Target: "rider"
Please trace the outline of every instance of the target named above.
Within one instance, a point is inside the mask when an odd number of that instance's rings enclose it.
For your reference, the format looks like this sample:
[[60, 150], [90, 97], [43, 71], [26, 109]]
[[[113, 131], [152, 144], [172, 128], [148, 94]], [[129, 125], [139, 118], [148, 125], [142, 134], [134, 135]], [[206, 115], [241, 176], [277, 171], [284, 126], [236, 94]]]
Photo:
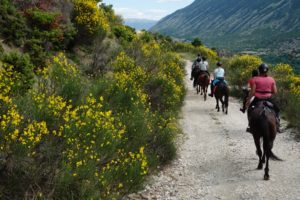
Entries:
[[214, 86], [218, 85], [220, 82], [224, 81], [226, 83], [224, 79], [225, 74], [225, 70], [221, 67], [222, 65], [222, 63], [221, 62], [217, 62], [217, 67], [214, 71], [214, 79], [215, 80], [211, 81], [211, 94], [210, 92], [209, 96], [213, 97], [214, 91]]
[[244, 113], [245, 113], [246, 109], [246, 103], [249, 96], [249, 92], [251, 89], [252, 83], [253, 85], [254, 77], [255, 77], [259, 75], [259, 73], [257, 69], [253, 69], [255, 70], [252, 70], [252, 77], [248, 80], [247, 87], [246, 89], [243, 89], [244, 95], [243, 104], [243, 108], [240, 108], [240, 111]]
[[[259, 76], [255, 77], [252, 82], [250, 96], [248, 103], [249, 107], [248, 112], [249, 114], [258, 101], [265, 100], [270, 102], [273, 104], [273, 108], [276, 114], [276, 123], [277, 131], [280, 132], [280, 123], [279, 112], [280, 110], [273, 100], [272, 95], [277, 93], [277, 89], [275, 80], [271, 77], [267, 75], [268, 69], [269, 69], [267, 64], [263, 63], [258, 68], [259, 72]], [[252, 97], [254, 97], [254, 99], [249, 106], [249, 102]], [[250, 129], [247, 128], [247, 131], [250, 132]]]
[[[193, 87], [194, 86], [195, 88], [196, 84], [196, 80], [195, 76], [198, 74], [200, 70], [200, 65], [202, 61], [201, 56], [199, 53], [198, 56], [196, 60], [194, 62], [192, 66], [192, 68], [190, 80], [193, 80], [194, 77]], [[197, 72], [198, 70], [198, 73]]]
[[202, 57], [202, 62], [200, 62], [200, 73], [206, 72], [204, 73], [207, 73], [210, 77], [210, 75], [209, 71], [208, 73], [209, 65], [207, 61], [206, 57]]

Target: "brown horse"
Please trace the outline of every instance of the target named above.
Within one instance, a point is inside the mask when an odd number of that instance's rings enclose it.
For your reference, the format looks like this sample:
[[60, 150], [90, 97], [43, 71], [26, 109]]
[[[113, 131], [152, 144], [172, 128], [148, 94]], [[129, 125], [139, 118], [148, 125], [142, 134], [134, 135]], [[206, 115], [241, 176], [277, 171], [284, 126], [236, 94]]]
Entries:
[[224, 81], [222, 81], [216, 86], [215, 87], [214, 91], [216, 102], [216, 108], [218, 112], [220, 111], [219, 102], [220, 100], [222, 104], [222, 111], [228, 114], [228, 109], [229, 93], [229, 89]]
[[[271, 108], [270, 102], [264, 101], [263, 100], [257, 102], [254, 108], [248, 108], [248, 116], [250, 128], [250, 131], [253, 135], [258, 157], [259, 157], [259, 163], [257, 169], [262, 169], [266, 157], [266, 164], [265, 169], [264, 180], [269, 180], [270, 176], [269, 175], [269, 158], [276, 160], [282, 160], [275, 156], [272, 152], [273, 143], [275, 139], [277, 131], [276, 130], [276, 117], [275, 113]], [[260, 145], [260, 139], [263, 138], [263, 154]]]
[[207, 72], [203, 72], [199, 74], [197, 81], [197, 94], [204, 95], [204, 101], [206, 101], [207, 97], [207, 91], [210, 81], [210, 77], [208, 73]]

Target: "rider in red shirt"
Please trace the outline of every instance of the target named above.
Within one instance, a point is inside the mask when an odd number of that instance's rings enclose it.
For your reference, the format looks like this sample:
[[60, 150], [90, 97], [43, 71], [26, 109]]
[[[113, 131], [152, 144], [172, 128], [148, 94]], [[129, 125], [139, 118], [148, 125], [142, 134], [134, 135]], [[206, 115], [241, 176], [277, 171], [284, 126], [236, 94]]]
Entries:
[[256, 77], [253, 78], [251, 88], [250, 96], [249, 101], [254, 97], [254, 100], [250, 103], [249, 107], [248, 112], [251, 112], [252, 107], [254, 107], [258, 101], [265, 100], [269, 101], [273, 104], [273, 108], [276, 114], [277, 127], [277, 131], [280, 132], [279, 127], [279, 121], [280, 123], [279, 115], [279, 111], [280, 111], [278, 107], [272, 98], [272, 95], [277, 93], [277, 89], [275, 81], [273, 78], [267, 75], [268, 69], [268, 65], [267, 65], [263, 63], [259, 67], [259, 71], [260, 75]]

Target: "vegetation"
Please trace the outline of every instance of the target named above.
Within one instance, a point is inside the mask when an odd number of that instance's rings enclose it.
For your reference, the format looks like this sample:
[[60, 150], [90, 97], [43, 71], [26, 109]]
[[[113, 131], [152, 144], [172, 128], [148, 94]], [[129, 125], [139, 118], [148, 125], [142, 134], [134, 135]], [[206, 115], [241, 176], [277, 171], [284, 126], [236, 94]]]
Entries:
[[[134, 29], [124, 26], [121, 19], [115, 15], [111, 7], [104, 4], [97, 6], [97, 1], [91, 0], [87, 1], [75, 0], [71, 3], [66, 0], [63, 7], [55, 1], [41, 0], [35, 3], [3, 0], [0, 5], [1, 9], [11, 10], [0, 14], [12, 20], [10, 24], [23, 22], [18, 35], [8, 34], [12, 39], [6, 39], [7, 33], [1, 30], [0, 36], [9, 48], [15, 49], [15, 52], [7, 53], [1, 47], [0, 87], [0, 197], [6, 199], [119, 199], [125, 194], [139, 189], [149, 171], [155, 170], [157, 165], [165, 164], [175, 156], [174, 138], [181, 131], [177, 126], [177, 116], [185, 94], [183, 82], [184, 73], [182, 60], [174, 51], [177, 44], [169, 38], [144, 31], [138, 35]], [[17, 31], [13, 27], [5, 26], [12, 32]], [[63, 11], [61, 7], [74, 9]], [[3, 20], [1, 26], [8, 21]]]
[[202, 40], [201, 42], [200, 38], [194, 38], [194, 40], [190, 43], [194, 46], [197, 47], [202, 46]]

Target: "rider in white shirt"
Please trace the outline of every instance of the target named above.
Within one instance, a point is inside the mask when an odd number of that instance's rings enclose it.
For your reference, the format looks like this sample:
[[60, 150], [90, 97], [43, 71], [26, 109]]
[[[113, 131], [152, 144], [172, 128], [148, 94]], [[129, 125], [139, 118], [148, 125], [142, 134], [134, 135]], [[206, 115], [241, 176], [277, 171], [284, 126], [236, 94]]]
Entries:
[[210, 73], [208, 72], [209, 66], [208, 61], [207, 63], [206, 57], [202, 57], [202, 62], [200, 64], [200, 73], [204, 72], [208, 73], [208, 74], [210, 77]]
[[211, 94], [208, 94], [212, 97], [213, 97], [214, 87], [214, 86], [218, 85], [219, 82], [224, 81], [226, 85], [227, 83], [224, 79], [225, 74], [225, 70], [221, 67], [222, 65], [221, 61], [220, 63], [219, 61], [217, 64], [218, 67], [214, 70], [214, 79], [211, 83]]

